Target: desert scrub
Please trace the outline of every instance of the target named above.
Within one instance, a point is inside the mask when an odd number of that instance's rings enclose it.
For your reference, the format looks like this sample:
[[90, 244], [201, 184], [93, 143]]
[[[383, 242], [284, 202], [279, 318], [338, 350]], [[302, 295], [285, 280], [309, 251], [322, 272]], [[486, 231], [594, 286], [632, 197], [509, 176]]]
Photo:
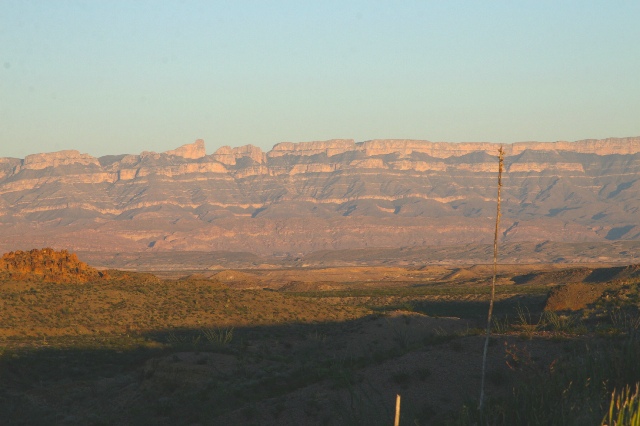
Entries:
[[[317, 291], [313, 292], [288, 292], [287, 295], [302, 297], [317, 298], [379, 297], [382, 296], [395, 296], [399, 297], [428, 295], [429, 296], [436, 296], [485, 295], [490, 295], [491, 289], [485, 286], [461, 286], [449, 283], [443, 283], [441, 284], [432, 284], [423, 286], [407, 287], [366, 288], [362, 289]], [[497, 285], [495, 291], [497, 295], [546, 295], [549, 291], [549, 287], [544, 285]]]
[[631, 336], [635, 336], [640, 328], [640, 312], [636, 309], [616, 309], [610, 312], [611, 325], [616, 329]]
[[613, 391], [608, 412], [601, 424], [608, 426], [640, 426], [640, 383], [636, 383], [634, 394], [628, 385], [619, 392]]
[[230, 327], [228, 328], [202, 328], [201, 332], [208, 342], [214, 345], [227, 345], [232, 341], [234, 328]]
[[[467, 404], [450, 419], [450, 424], [486, 424], [498, 426], [537, 425], [594, 425], [600, 423], [610, 409], [613, 398], [615, 417], [622, 415], [627, 418], [630, 412], [637, 406], [629, 392], [612, 394], [614, 389], [625, 389], [640, 381], [640, 364], [637, 357], [640, 352], [640, 342], [635, 339], [609, 338], [595, 344], [576, 345], [567, 356], [553, 362], [547, 370], [538, 364], [523, 350], [510, 349], [510, 363], [513, 387], [507, 396], [488, 400], [482, 412], [478, 411], [472, 404]], [[618, 410], [627, 410], [621, 415]]]
[[569, 332], [573, 330], [576, 324], [580, 320], [578, 316], [565, 315], [561, 315], [555, 312], [551, 311], [545, 311], [541, 318], [541, 322], [550, 329], [554, 331]]
[[510, 329], [511, 327], [508, 316], [506, 316], [501, 319], [498, 317], [493, 317], [492, 320], [492, 329], [494, 334], [503, 334], [507, 333]]

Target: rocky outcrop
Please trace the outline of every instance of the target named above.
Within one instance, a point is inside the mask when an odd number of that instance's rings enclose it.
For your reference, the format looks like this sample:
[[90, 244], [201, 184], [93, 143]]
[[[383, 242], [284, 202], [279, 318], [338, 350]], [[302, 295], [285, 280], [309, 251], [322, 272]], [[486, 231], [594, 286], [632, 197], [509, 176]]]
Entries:
[[541, 143], [537, 142], [525, 142], [515, 143], [505, 146], [507, 155], [517, 155], [527, 150], [546, 151], [563, 151], [574, 152], [584, 154], [594, 154], [602, 156], [607, 155], [630, 155], [640, 153], [640, 137], [631, 137], [629, 138], [610, 138], [602, 140], [596, 140], [592, 139], [573, 142], [562, 141]]
[[274, 158], [286, 155], [307, 156], [325, 154], [329, 157], [347, 152], [362, 152], [368, 157], [396, 154], [403, 158], [414, 153], [426, 154], [434, 158], [440, 158], [459, 157], [473, 153], [482, 152], [492, 155], [503, 145], [507, 156], [515, 156], [527, 150], [544, 151], [563, 151], [601, 155], [628, 155], [640, 153], [640, 137], [634, 138], [613, 138], [601, 140], [586, 140], [574, 142], [523, 142], [508, 144], [486, 143], [482, 142], [462, 143], [432, 142], [420, 140], [403, 140], [389, 139], [373, 140], [357, 143], [350, 139], [338, 139], [326, 141], [297, 143], [286, 142], [275, 145], [271, 151], [267, 153], [267, 157]]
[[85, 166], [92, 165], [100, 167], [99, 160], [87, 154], [82, 154], [78, 151], [74, 150], [64, 150], [59, 152], [40, 154], [34, 154], [26, 156], [22, 164], [22, 169], [31, 170], [41, 170], [46, 168], [57, 167], [68, 165], [83, 165]]
[[523, 172], [527, 173], [532, 172], [540, 173], [544, 171], [570, 171], [584, 173], [584, 168], [582, 164], [578, 163], [545, 163], [529, 162], [527, 163], [513, 163], [509, 165], [507, 172]]
[[398, 154], [403, 157], [408, 156], [415, 152], [428, 155], [435, 158], [440, 158], [457, 157], [476, 152], [482, 152], [495, 154], [499, 148], [501, 144], [487, 143], [456, 143], [434, 142], [415, 140], [373, 140], [364, 142], [360, 145], [360, 149], [363, 150], [366, 156], [373, 156], [393, 154]]
[[20, 159], [14, 158], [0, 158], [0, 180], [11, 174], [15, 173], [15, 172], [20, 166], [22, 162]]
[[237, 160], [243, 158], [247, 158], [260, 165], [266, 161], [266, 154], [259, 148], [252, 145], [246, 145], [238, 148], [232, 148], [228, 146], [224, 146], [218, 149], [212, 156], [214, 160], [226, 165], [236, 166]]
[[433, 142], [414, 140], [373, 140], [364, 142], [358, 146], [368, 156], [384, 155], [396, 153], [406, 157], [414, 152], [426, 154], [435, 158], [444, 158], [467, 155], [472, 153], [483, 152], [494, 155], [502, 144], [506, 156], [515, 156], [527, 150], [538, 151], [563, 151], [588, 154], [605, 155], [628, 155], [640, 153], [640, 136], [631, 138], [612, 138], [601, 140], [586, 140], [574, 142], [521, 142], [510, 144], [484, 143], [457, 143]]
[[296, 156], [311, 156], [319, 154], [324, 154], [328, 157], [359, 149], [356, 145], [355, 141], [351, 139], [335, 139], [327, 141], [301, 142], [302, 143], [283, 142], [275, 145], [272, 150], [267, 153], [267, 157], [271, 158], [275, 158], [287, 155]]
[[169, 155], [182, 157], [188, 159], [198, 159], [206, 156], [206, 153], [204, 141], [202, 139], [198, 139], [193, 143], [184, 145], [176, 149], [164, 152]]
[[80, 261], [76, 255], [65, 250], [57, 251], [50, 248], [45, 248], [40, 250], [20, 251], [5, 253], [0, 260], [0, 279], [4, 280], [25, 281], [39, 281], [63, 283], [77, 283], [106, 278], [106, 274], [102, 273]]

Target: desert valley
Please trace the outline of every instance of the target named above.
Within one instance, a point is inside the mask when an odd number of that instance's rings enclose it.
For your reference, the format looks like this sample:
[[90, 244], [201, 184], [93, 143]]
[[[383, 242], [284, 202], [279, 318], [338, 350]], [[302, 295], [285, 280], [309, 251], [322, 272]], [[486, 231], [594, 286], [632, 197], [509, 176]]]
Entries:
[[0, 426], [640, 426], [640, 78], [640, 2], [472, 1], [191, 1], [1, 0], [0, 13]]
[[0, 411], [7, 424], [41, 425], [389, 425], [394, 423], [396, 395], [402, 396], [401, 425], [635, 425], [639, 418], [640, 346], [640, 137], [548, 143], [528, 142], [505, 145], [495, 300], [488, 350], [484, 407], [479, 411], [483, 348], [491, 290], [499, 144], [390, 140], [281, 143], [266, 153], [254, 146], [224, 147], [209, 155], [202, 140], [169, 151], [95, 157], [72, 150], [0, 159], [0, 270]]

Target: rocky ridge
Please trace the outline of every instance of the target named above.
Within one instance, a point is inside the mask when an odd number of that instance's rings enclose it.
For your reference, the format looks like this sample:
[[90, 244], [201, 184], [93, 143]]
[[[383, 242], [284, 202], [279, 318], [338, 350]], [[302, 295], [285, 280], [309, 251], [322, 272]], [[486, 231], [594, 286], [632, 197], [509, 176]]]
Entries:
[[80, 261], [75, 253], [70, 253], [66, 250], [56, 251], [50, 248], [34, 249], [28, 251], [16, 251], [3, 254], [0, 260], [0, 280], [29, 281], [39, 281], [63, 283], [80, 283], [105, 278], [106, 274], [95, 269]]
[[[207, 156], [203, 140], [162, 153], [144, 152], [138, 155], [114, 155], [97, 158], [74, 151], [29, 155], [24, 159], [0, 158], [0, 248], [6, 251], [47, 245], [86, 251], [129, 252], [164, 251], [238, 251], [277, 256], [296, 256], [314, 251], [380, 247], [419, 247], [433, 245], [480, 244], [490, 243], [495, 212], [496, 155], [499, 143], [451, 143], [408, 140], [377, 140], [358, 142], [347, 138], [327, 141], [276, 144], [269, 153], [251, 145], [234, 148], [226, 146]], [[521, 241], [607, 242], [640, 239], [640, 179], [640, 137], [568, 142], [526, 142], [503, 145], [506, 151], [503, 196], [503, 241], [513, 243]]]

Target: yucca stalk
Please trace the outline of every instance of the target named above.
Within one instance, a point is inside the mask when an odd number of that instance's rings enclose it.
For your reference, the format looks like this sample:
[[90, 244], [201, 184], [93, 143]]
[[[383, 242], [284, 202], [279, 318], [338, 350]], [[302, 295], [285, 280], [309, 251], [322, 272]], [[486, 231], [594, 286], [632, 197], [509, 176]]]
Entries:
[[485, 343], [484, 343], [482, 367], [481, 384], [480, 396], [478, 409], [482, 411], [484, 404], [485, 378], [486, 374], [486, 364], [488, 348], [491, 334], [492, 313], [493, 311], [495, 296], [495, 290], [497, 271], [498, 245], [499, 226], [501, 213], [501, 197], [502, 177], [504, 157], [504, 151], [502, 146], [500, 146], [498, 158], [499, 159], [497, 197], [497, 208], [494, 237], [493, 264], [493, 275], [492, 280], [490, 301], [487, 320]]

